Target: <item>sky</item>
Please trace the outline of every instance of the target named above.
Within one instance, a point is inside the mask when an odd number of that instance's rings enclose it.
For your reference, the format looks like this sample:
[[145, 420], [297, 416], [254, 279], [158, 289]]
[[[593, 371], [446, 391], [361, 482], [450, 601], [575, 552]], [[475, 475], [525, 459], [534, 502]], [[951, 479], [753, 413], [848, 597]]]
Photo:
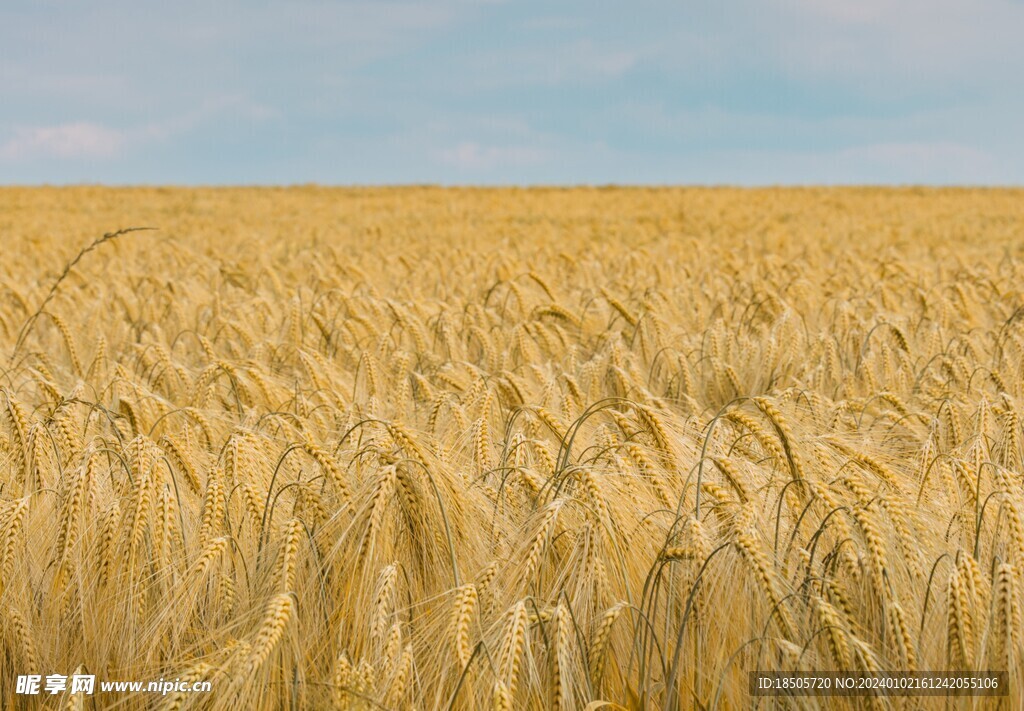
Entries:
[[913, 184], [1024, 185], [1024, 0], [433, 0], [427, 3], [402, 0], [1, 0], [0, 5], [0, 184], [512, 184]]

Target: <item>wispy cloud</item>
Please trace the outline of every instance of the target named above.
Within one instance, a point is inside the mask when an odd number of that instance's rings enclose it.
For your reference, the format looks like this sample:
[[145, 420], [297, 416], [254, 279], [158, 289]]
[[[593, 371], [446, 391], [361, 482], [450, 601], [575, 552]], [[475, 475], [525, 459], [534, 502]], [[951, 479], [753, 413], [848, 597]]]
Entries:
[[128, 182], [532, 182], [1024, 182], [1023, 97], [1015, 89], [1024, 70], [1024, 2], [1017, 0], [726, 0], [714, 3], [643, 0], [627, 3], [462, 0], [229, 0], [184, 0], [156, 9], [123, 0], [66, 3], [60, 14], [33, 0], [0, 1], [0, 182], [59, 182], [69, 180]]
[[252, 101], [240, 93], [209, 98], [193, 108], [151, 121], [130, 132], [134, 142], [143, 142], [147, 140], [166, 140], [197, 129], [208, 123], [221, 121], [234, 120], [261, 122], [279, 118], [283, 115], [278, 109]]
[[53, 126], [19, 127], [14, 130], [14, 135], [0, 146], [0, 158], [13, 161], [47, 158], [75, 159], [80, 158], [111, 158], [117, 155], [124, 145], [126, 138], [124, 132], [101, 125], [87, 122], [72, 122]]
[[849, 166], [854, 173], [867, 174], [883, 172], [888, 174], [909, 176], [914, 182], [940, 181], [945, 182], [961, 182], [984, 181], [1000, 173], [1000, 163], [994, 155], [973, 146], [947, 141], [930, 142], [895, 142], [877, 143], [843, 149], [836, 153], [837, 163], [844, 167]]
[[204, 124], [231, 119], [250, 122], [261, 122], [277, 118], [281, 115], [276, 109], [253, 102], [240, 95], [230, 95], [211, 99], [192, 109], [135, 126], [120, 128], [89, 121], [76, 121], [44, 126], [15, 126], [5, 141], [0, 133], [0, 161], [22, 163], [41, 159], [74, 160], [111, 160], [124, 157], [153, 143], [170, 141], [192, 131], [201, 129]]
[[551, 46], [523, 46], [512, 48], [499, 47], [480, 52], [471, 64], [461, 68], [471, 87], [485, 90], [507, 87], [548, 87], [566, 85], [575, 85], [597, 87], [626, 75], [640, 64], [647, 52], [647, 48], [628, 46], [620, 42], [601, 41], [591, 38], [581, 38]]
[[[1020, 29], [1024, 24], [1024, 3], [1000, 0], [779, 0], [768, 4], [757, 0], [737, 0], [725, 3], [733, 12], [716, 17], [715, 32], [702, 32], [699, 23], [686, 26], [687, 39], [699, 37], [717, 65], [732, 69], [752, 65], [763, 72], [778, 71], [795, 80], [823, 80], [864, 95], [885, 95], [970, 89], [1000, 85], [1024, 69], [1024, 54], [1020, 50]], [[686, 56], [689, 43], [681, 40], [666, 52]], [[730, 24], [741, 14], [755, 20]]]
[[519, 167], [540, 164], [547, 159], [548, 153], [542, 149], [530, 146], [516, 146], [484, 145], [470, 140], [439, 152], [441, 163], [466, 171], [486, 171], [504, 167]]

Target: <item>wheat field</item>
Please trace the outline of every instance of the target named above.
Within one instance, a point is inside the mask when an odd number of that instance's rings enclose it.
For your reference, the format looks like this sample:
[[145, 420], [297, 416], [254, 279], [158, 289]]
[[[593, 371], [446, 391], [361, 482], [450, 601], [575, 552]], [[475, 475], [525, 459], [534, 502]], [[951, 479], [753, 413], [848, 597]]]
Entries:
[[[3, 708], [230, 709], [475, 709], [1020, 708], [1024, 675], [1024, 387], [1024, 191], [949, 189], [331, 189], [308, 186], [285, 189], [0, 188], [0, 353], [0, 704]], [[1003, 700], [753, 699], [746, 672], [754, 670], [1007, 670], [1012, 694]], [[15, 676], [78, 671], [102, 678], [211, 680], [210, 694], [16, 695]], [[132, 226], [154, 229], [101, 237]]]

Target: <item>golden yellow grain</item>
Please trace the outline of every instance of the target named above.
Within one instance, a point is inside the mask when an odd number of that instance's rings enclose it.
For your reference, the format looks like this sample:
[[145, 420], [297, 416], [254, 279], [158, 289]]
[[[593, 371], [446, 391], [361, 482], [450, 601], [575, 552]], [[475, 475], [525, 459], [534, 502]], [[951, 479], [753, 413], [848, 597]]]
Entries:
[[505, 681], [508, 696], [514, 698], [519, 680], [527, 638], [528, 617], [526, 604], [521, 601], [516, 603], [510, 613], [501, 644], [501, 653], [498, 665], [501, 677]]
[[[28, 657], [60, 674], [79, 668], [112, 678], [218, 678], [212, 694], [123, 697], [124, 711], [148, 708], [417, 708], [748, 707], [746, 672], [753, 668], [940, 669], [963, 665], [1007, 669], [1014, 689], [1024, 682], [1020, 651], [1024, 540], [1019, 400], [1024, 376], [1023, 261], [1018, 250], [1024, 214], [1021, 190], [825, 188], [747, 190], [662, 188], [546, 190], [323, 188], [283, 189], [2, 189], [5, 271], [0, 283], [0, 340], [7, 345], [0, 396], [0, 610], [0, 671], [13, 678]], [[126, 235], [102, 250], [75, 253], [129, 212], [161, 228], [160, 235]], [[829, 700], [805, 697], [802, 708], [828, 709]]]
[[947, 650], [949, 663], [953, 669], [969, 669], [973, 659], [973, 626], [969, 599], [965, 581], [959, 567], [954, 570], [949, 579], [947, 598]]
[[602, 679], [607, 658], [607, 651], [612, 630], [615, 624], [628, 604], [624, 602], [619, 602], [606, 610], [601, 617], [591, 643], [589, 652], [590, 660], [590, 672], [592, 680], [595, 685], [600, 685]]
[[280, 643], [285, 633], [287, 627], [294, 615], [295, 605], [294, 597], [286, 592], [275, 596], [268, 605], [264, 619], [254, 640], [251, 653], [247, 661], [246, 671], [251, 673], [263, 665]]
[[457, 589], [456, 594], [455, 605], [452, 616], [452, 632], [455, 650], [459, 664], [464, 667], [469, 663], [471, 655], [471, 628], [473, 617], [476, 612], [478, 600], [478, 593], [475, 585], [467, 584]]

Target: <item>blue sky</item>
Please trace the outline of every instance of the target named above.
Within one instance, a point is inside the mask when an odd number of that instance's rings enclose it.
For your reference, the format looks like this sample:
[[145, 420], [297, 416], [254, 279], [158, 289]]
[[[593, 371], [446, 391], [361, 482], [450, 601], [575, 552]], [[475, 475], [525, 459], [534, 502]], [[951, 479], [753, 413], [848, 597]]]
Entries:
[[227, 0], [4, 0], [0, 5], [0, 184], [70, 183], [241, 184], [325, 183], [562, 184], [592, 183], [757, 184], [827, 183], [1024, 184], [1024, 0], [691, 0], [555, 1]]

